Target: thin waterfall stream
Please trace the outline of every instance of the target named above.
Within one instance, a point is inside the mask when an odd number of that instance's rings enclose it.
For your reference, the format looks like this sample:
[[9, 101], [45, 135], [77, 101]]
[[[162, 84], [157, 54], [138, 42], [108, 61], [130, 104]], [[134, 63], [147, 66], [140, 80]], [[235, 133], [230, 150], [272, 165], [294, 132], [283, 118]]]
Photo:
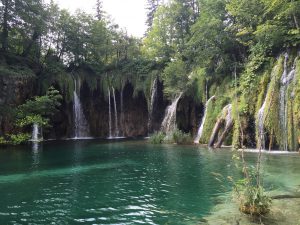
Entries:
[[43, 140], [42, 133], [40, 126], [36, 123], [34, 123], [32, 127], [32, 137], [30, 141], [35, 142], [39, 142]]
[[287, 64], [289, 55], [286, 52], [285, 56], [284, 63], [284, 70], [281, 78], [280, 95], [280, 106], [279, 111], [280, 123], [281, 133], [282, 143], [282, 147], [284, 151], [288, 151], [288, 89], [289, 85], [293, 80], [295, 76], [295, 62], [289, 73], [288, 71], [288, 66]]
[[153, 115], [153, 110], [154, 104], [157, 94], [158, 79], [156, 77], [155, 80], [153, 82], [151, 90], [151, 96], [149, 110], [148, 127], [148, 132], [152, 132]]
[[122, 86], [120, 94], [120, 105], [121, 105], [120, 109], [121, 107], [120, 118], [121, 134], [123, 137], [124, 135], [124, 128], [125, 130], [124, 121], [124, 104], [123, 95], [124, 87]]
[[118, 137], [119, 135], [118, 119], [117, 105], [116, 100], [115, 94], [115, 90], [112, 86], [113, 99], [114, 101], [114, 105], [115, 121], [115, 137]]
[[171, 105], [168, 106], [165, 113], [165, 116], [162, 123], [161, 127], [161, 131], [166, 132], [164, 133], [169, 133], [176, 129], [176, 114], [177, 106], [178, 102], [182, 96], [183, 93], [182, 92], [172, 101]]
[[213, 96], [209, 99], [208, 99], [205, 105], [204, 111], [204, 115], [203, 117], [197, 133], [197, 135], [194, 141], [195, 144], [199, 144], [199, 142], [202, 136], [203, 132], [204, 125], [206, 120], [207, 113], [207, 109], [210, 103], [214, 98], [215, 100], [215, 96]]
[[111, 99], [110, 88], [108, 88], [108, 99], [109, 107], [108, 105], [109, 109], [109, 138], [112, 138], [112, 122], [111, 107]]
[[[79, 78], [77, 81], [75, 78], [74, 82], [74, 86], [75, 86], [73, 94], [73, 99], [74, 103], [73, 107], [74, 115], [74, 135], [75, 133], [74, 139], [78, 139], [85, 138], [89, 137], [89, 128], [88, 123], [84, 115], [82, 105], [80, 99], [80, 82]], [[78, 81], [78, 85], [77, 87], [77, 83]]]

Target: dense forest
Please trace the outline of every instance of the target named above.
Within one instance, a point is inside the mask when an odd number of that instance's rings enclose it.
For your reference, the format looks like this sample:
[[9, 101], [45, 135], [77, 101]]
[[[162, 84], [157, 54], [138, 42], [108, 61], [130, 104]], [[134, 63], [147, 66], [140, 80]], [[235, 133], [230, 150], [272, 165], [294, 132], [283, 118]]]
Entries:
[[[178, 127], [181, 131], [197, 137], [195, 142], [217, 147], [226, 144], [238, 147], [254, 147], [272, 149], [298, 150], [300, 134], [300, 62], [299, 56], [300, 34], [300, 2], [295, 0], [171, 0], [166, 3], [160, 0], [148, 0], [147, 30], [143, 38], [136, 38], [129, 35], [110, 20], [108, 15], [103, 11], [101, 0], [95, 1], [95, 15], [90, 15], [79, 10], [73, 14], [60, 8], [52, 1], [48, 4], [40, 0], [1, 0], [0, 111], [0, 140], [1, 144], [18, 143], [30, 139], [32, 127], [43, 127], [43, 133], [46, 138], [134, 136], [145, 136], [156, 131], [167, 133]], [[177, 126], [173, 126], [174, 119]]]

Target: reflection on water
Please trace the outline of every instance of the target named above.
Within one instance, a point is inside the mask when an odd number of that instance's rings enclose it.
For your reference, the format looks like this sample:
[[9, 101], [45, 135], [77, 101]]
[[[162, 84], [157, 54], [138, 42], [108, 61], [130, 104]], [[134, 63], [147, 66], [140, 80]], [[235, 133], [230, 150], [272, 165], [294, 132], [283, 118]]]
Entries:
[[[0, 216], [2, 224], [20, 224], [24, 223], [41, 224], [157, 224], [197, 224], [203, 216], [207, 215], [216, 203], [216, 197], [222, 196], [231, 189], [228, 183], [220, 184], [211, 173], [220, 173], [223, 177], [232, 176], [238, 177], [240, 174], [231, 163], [232, 153], [226, 150], [216, 152], [193, 146], [159, 145], [150, 145], [142, 141], [132, 142], [101, 142], [94, 140], [55, 142], [33, 145], [31, 149], [12, 149], [0, 152]], [[291, 190], [300, 184], [298, 156], [263, 156], [266, 185], [282, 190]], [[250, 164], [254, 163], [257, 155], [248, 153], [246, 157]]]
[[32, 167], [37, 167], [39, 163], [40, 156], [42, 149], [42, 145], [38, 142], [32, 142]]

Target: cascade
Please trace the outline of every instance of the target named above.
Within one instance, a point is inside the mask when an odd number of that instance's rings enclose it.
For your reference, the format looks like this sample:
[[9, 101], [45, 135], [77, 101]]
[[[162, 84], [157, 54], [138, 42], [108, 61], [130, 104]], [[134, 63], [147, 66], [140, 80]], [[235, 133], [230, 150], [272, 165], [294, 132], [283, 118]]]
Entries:
[[284, 62], [284, 70], [281, 78], [280, 95], [280, 100], [279, 98], [280, 104], [279, 114], [280, 122], [281, 134], [282, 144], [283, 150], [286, 151], [288, 150], [288, 118], [287, 120], [288, 114], [288, 97], [287, 93], [288, 87], [291, 82], [294, 78], [295, 72], [295, 63], [293, 66], [292, 70], [288, 73], [287, 63], [288, 59], [288, 55], [286, 52]]
[[205, 83], [205, 99], [207, 103], [208, 100], [208, 82], [206, 78]]
[[108, 96], [109, 110], [109, 138], [112, 138], [112, 122], [111, 107], [111, 99], [110, 92], [110, 88], [108, 88]]
[[124, 109], [123, 94], [124, 88], [122, 87], [120, 95], [121, 108], [120, 117], [120, 121], [122, 136], [124, 136]]
[[112, 87], [113, 95], [114, 104], [115, 120], [115, 137], [118, 137], [119, 135], [118, 120], [118, 115], [116, 101], [115, 93], [115, 89]]
[[263, 104], [259, 110], [258, 115], [258, 121], [257, 125], [258, 131], [258, 145], [257, 147], [262, 150], [265, 149], [265, 142], [264, 125], [264, 113], [266, 105], [266, 98], [267, 98], [266, 96]]
[[[258, 112], [257, 119], [257, 137], [258, 139], [257, 148], [262, 150], [265, 149], [265, 132], [264, 128], [265, 116], [265, 110], [267, 103], [267, 93], [269, 93], [270, 89], [270, 83], [269, 83], [266, 94], [264, 100], [264, 101], [261, 107]], [[272, 73], [270, 82], [271, 82], [273, 78], [273, 74]]]
[[[89, 136], [89, 127], [86, 119], [84, 115], [80, 99], [80, 80], [74, 80], [75, 88], [73, 94], [73, 99], [74, 103], [73, 107], [74, 115], [74, 129], [75, 135], [74, 139], [76, 139], [85, 138]], [[77, 88], [77, 81], [79, 85]]]
[[38, 124], [34, 123], [32, 129], [33, 127], [32, 132], [32, 136], [31, 141], [34, 142], [38, 142], [42, 140], [43, 139], [42, 137], [42, 133], [40, 128]]
[[164, 133], [169, 133], [174, 130], [176, 129], [176, 111], [178, 102], [181, 97], [183, 93], [182, 92], [172, 101], [171, 105], [168, 106], [165, 113], [165, 116], [162, 123], [161, 127], [161, 131], [166, 132]]
[[199, 142], [202, 136], [204, 126], [207, 114], [207, 110], [208, 106], [213, 99], [215, 99], [215, 96], [213, 96], [209, 99], [208, 99], [205, 105], [204, 111], [204, 115], [202, 119], [201, 123], [199, 127], [197, 135], [194, 141], [195, 144], [199, 144]]
[[151, 132], [152, 130], [153, 114], [153, 110], [154, 104], [157, 94], [158, 79], [156, 77], [155, 80], [154, 79], [151, 91], [151, 97], [149, 109], [148, 127], [148, 132]]

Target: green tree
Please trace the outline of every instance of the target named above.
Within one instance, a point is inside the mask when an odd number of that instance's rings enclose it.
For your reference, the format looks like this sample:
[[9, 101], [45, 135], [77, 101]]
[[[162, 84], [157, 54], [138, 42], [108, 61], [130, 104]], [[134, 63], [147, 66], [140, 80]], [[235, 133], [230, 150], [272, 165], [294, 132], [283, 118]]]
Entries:
[[62, 97], [57, 90], [56, 90], [52, 87], [50, 87], [47, 92], [46, 95], [42, 96], [38, 96], [33, 99], [28, 100], [17, 108], [17, 125], [21, 126], [21, 127], [34, 124], [34, 123], [38, 124], [42, 126], [46, 126], [49, 125], [49, 118], [57, 112], [58, 108], [61, 104]]
[[11, 25], [15, 18], [15, 1], [11, 0], [1, 0], [2, 5], [1, 8], [2, 32], [1, 39], [2, 49], [3, 51], [7, 51], [9, 46], [8, 40], [9, 34], [10, 28], [11, 30]]
[[150, 30], [152, 26], [155, 13], [156, 13], [157, 9], [161, 4], [161, 0], [147, 0], [147, 8], [146, 6], [147, 14], [147, 18], [146, 23], [148, 27], [148, 30]]
[[101, 20], [105, 19], [104, 18], [103, 4], [102, 0], [96, 0], [96, 16], [97, 20], [101, 21]]
[[187, 89], [189, 81], [188, 74], [187, 66], [182, 60], [178, 59], [176, 59], [168, 64], [164, 70], [163, 72], [163, 76], [164, 86], [165, 86], [164, 91], [168, 96], [173, 97], [179, 93], [181, 92], [185, 92]]

